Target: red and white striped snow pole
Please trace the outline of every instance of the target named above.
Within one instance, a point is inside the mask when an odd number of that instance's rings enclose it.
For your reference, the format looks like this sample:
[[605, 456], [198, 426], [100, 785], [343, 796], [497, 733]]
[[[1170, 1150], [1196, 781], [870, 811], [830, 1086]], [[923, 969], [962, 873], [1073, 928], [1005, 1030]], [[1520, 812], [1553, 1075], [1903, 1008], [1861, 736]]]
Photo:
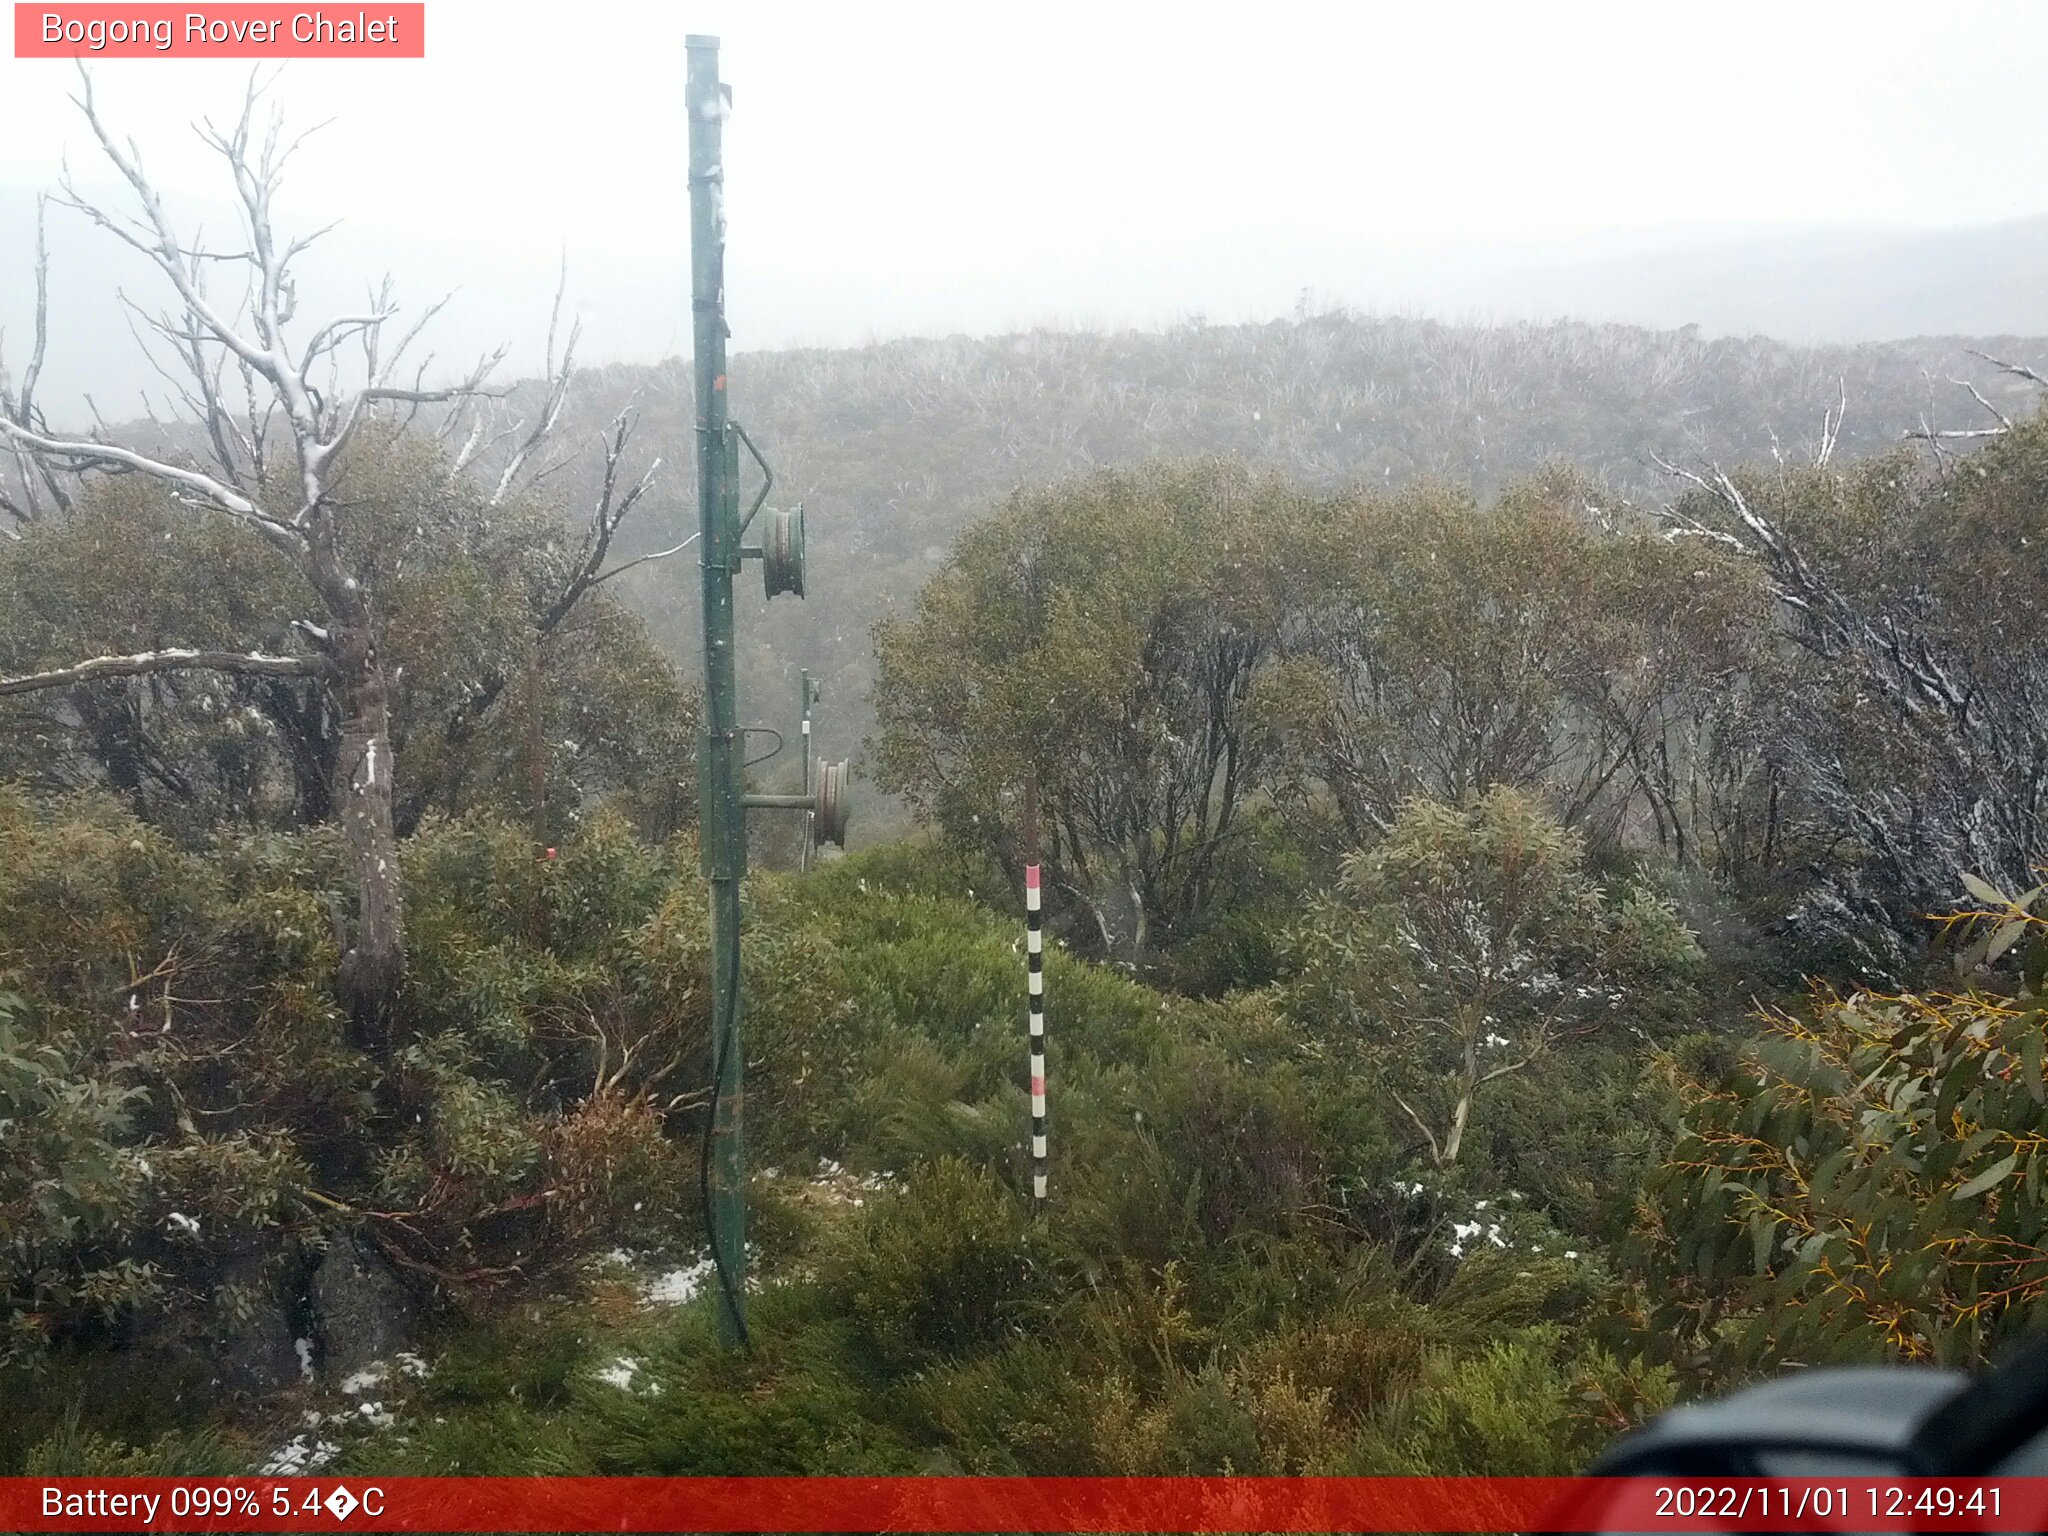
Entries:
[[1047, 1193], [1046, 1077], [1041, 873], [1039, 859], [1037, 784], [1035, 773], [1027, 778], [1025, 788], [1025, 890], [1027, 921], [1027, 960], [1032, 1186], [1034, 1211], [1042, 1209]]

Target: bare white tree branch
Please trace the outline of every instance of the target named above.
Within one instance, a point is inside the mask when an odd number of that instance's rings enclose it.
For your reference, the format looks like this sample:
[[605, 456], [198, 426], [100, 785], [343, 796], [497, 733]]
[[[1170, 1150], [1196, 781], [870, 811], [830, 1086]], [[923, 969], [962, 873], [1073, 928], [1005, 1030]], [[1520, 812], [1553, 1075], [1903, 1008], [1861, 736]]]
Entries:
[[592, 579], [589, 586], [594, 587], [612, 579], [640, 565], [670, 558], [691, 546], [702, 535], [700, 531], [691, 534], [679, 543], [666, 549], [642, 555], [626, 561], [611, 570], [603, 572]]
[[1821, 440], [1816, 450], [1815, 463], [1817, 467], [1825, 467], [1833, 457], [1846, 416], [1846, 380], [1838, 376], [1838, 401], [1836, 406], [1824, 413]]
[[71, 666], [14, 677], [0, 677], [0, 696], [20, 694], [111, 678], [133, 677], [174, 670], [210, 670], [241, 674], [297, 678], [321, 677], [333, 672], [332, 664], [322, 657], [291, 656], [211, 650], [167, 649], [158, 651], [96, 657]]
[[296, 530], [272, 518], [246, 496], [212, 476], [160, 460], [117, 445], [93, 440], [63, 440], [29, 431], [10, 420], [0, 419], [0, 433], [40, 454], [68, 460], [66, 467], [114, 466], [144, 473], [202, 497], [207, 503], [246, 520], [277, 547], [291, 554], [303, 553], [306, 541]]
[[506, 463], [490, 499], [491, 506], [501, 505], [517, 484], [522, 470], [534, 451], [546, 442], [556, 427], [567, 399], [572, 372], [575, 349], [580, 337], [580, 318], [572, 322], [566, 345], [558, 369], [555, 354], [557, 329], [566, 286], [566, 259], [565, 255], [550, 316], [546, 348], [545, 371], [545, 395], [531, 430], [520, 442]]
[[2048, 387], [2048, 379], [2031, 367], [2002, 360], [1991, 355], [1975, 349], [1970, 349], [1971, 354], [1992, 365], [2002, 371], [2016, 376], [2043, 387]]

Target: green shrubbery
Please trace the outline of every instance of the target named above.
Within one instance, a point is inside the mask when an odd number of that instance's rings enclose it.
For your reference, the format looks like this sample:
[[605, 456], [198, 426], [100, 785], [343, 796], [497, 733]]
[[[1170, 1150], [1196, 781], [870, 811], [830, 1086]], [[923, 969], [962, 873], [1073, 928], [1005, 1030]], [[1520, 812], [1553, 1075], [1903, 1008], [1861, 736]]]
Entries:
[[419, 928], [401, 1038], [386, 1071], [358, 1046], [332, 996], [337, 865], [326, 833], [228, 839], [212, 854], [182, 850], [103, 800], [0, 800], [0, 971], [11, 987], [0, 1010], [0, 1091], [11, 1151], [0, 1179], [10, 1333], [19, 1346], [111, 1321], [147, 1291], [170, 1322], [203, 1331], [201, 1302], [232, 1271], [240, 1284], [288, 1289], [333, 1225], [363, 1222], [394, 1262], [429, 1274], [551, 1262], [540, 1236], [652, 1240], [675, 1230], [673, 1198], [686, 1166], [668, 1122], [702, 1062], [701, 909], [666, 859], [602, 816], [557, 860], [538, 863], [522, 837], [493, 822], [431, 824], [406, 847]]
[[902, 1197], [891, 1200], [845, 1236], [844, 1247], [827, 1258], [828, 1285], [847, 1317], [884, 1369], [905, 1372], [1003, 1336], [1023, 1315], [1034, 1270], [1026, 1246], [1026, 1215], [1018, 1198], [987, 1173], [955, 1158], [945, 1158], [916, 1168]]
[[[1298, 1471], [1446, 1466], [1497, 1429], [1480, 1400], [1502, 1382], [1530, 1388], [1576, 1446], [1605, 1431], [1578, 1408], [1593, 1361], [1556, 1324], [1586, 1315], [1599, 1271], [1562, 1255], [1561, 1212], [1585, 1207], [1591, 1173], [1536, 1166], [1479, 1137], [1464, 1164], [1421, 1189], [1375, 1076], [1329, 1070], [1316, 1038], [1257, 990], [1206, 1000], [1157, 991], [1051, 948], [1054, 1198], [1042, 1220], [1027, 1209], [1021, 924], [968, 901], [962, 874], [888, 851], [754, 884], [748, 942], [749, 1136], [757, 1169], [752, 1354], [734, 1357], [714, 1342], [709, 1300], [617, 1329], [539, 1298], [594, 1248], [691, 1240], [704, 1053], [704, 917], [692, 848], [652, 849], [604, 816], [542, 860], [518, 831], [492, 821], [430, 822], [406, 846], [414, 964], [390, 1070], [378, 1071], [329, 999], [334, 852], [324, 834], [233, 839], [209, 854], [176, 849], [104, 802], [6, 803], [0, 965], [12, 978], [0, 1090], [31, 1111], [45, 1164], [69, 1166], [83, 1208], [74, 1228], [24, 1207], [41, 1287], [30, 1352], [114, 1361], [163, 1342], [162, 1329], [117, 1350], [127, 1296], [100, 1272], [156, 1287], [169, 1335], [211, 1336], [229, 1324], [200, 1300], [206, 1290], [290, 1292], [329, 1234], [348, 1229], [390, 1255], [425, 1295], [485, 1305], [449, 1335], [433, 1379], [408, 1386], [419, 1422], [405, 1437], [352, 1440], [340, 1465], [423, 1471]], [[164, 1428], [110, 1426], [95, 1399], [72, 1430], [52, 1416], [63, 1396], [36, 1399], [45, 1455], [128, 1465]], [[1515, 1252], [1457, 1243], [1475, 1202], [1509, 1198]], [[600, 1374], [623, 1353], [634, 1361], [626, 1389]], [[20, 1243], [9, 1249], [11, 1299], [24, 1284]]]
[[131, 1230], [142, 1181], [141, 1167], [119, 1145], [130, 1125], [130, 1105], [144, 1090], [84, 1074], [76, 1041], [67, 1033], [53, 1033], [34, 1039], [21, 997], [0, 992], [0, 1234], [0, 1277], [8, 1301], [7, 1332], [0, 1340], [0, 1359], [39, 1350], [57, 1319], [67, 1315], [106, 1315], [148, 1294], [149, 1267], [119, 1253], [120, 1238]]

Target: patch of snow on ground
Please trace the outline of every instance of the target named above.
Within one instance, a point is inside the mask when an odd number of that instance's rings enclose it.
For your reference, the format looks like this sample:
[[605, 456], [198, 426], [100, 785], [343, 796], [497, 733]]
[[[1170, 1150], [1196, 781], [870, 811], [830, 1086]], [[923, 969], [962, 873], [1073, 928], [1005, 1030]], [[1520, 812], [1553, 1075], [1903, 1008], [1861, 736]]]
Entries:
[[832, 1159], [820, 1158], [819, 1171], [809, 1181], [810, 1187], [827, 1198], [855, 1207], [865, 1206], [865, 1196], [880, 1193], [900, 1193], [906, 1186], [893, 1174], [887, 1172], [853, 1175]]
[[312, 1439], [304, 1434], [294, 1437], [276, 1450], [258, 1470], [259, 1475], [274, 1476], [298, 1476], [315, 1471], [325, 1466], [339, 1454], [340, 1447], [332, 1442]]
[[703, 1289], [708, 1280], [715, 1274], [716, 1267], [714, 1259], [707, 1257], [690, 1265], [648, 1278], [641, 1286], [642, 1302], [647, 1305], [680, 1305], [693, 1300]]
[[644, 1396], [656, 1396], [660, 1394], [660, 1385], [650, 1380], [643, 1381], [636, 1389], [635, 1383], [642, 1369], [642, 1362], [631, 1356], [621, 1356], [610, 1365], [597, 1372], [598, 1379], [623, 1392], [637, 1392]]
[[338, 1390], [345, 1395], [357, 1395], [386, 1380], [391, 1369], [386, 1361], [376, 1361], [351, 1375], [341, 1382]]

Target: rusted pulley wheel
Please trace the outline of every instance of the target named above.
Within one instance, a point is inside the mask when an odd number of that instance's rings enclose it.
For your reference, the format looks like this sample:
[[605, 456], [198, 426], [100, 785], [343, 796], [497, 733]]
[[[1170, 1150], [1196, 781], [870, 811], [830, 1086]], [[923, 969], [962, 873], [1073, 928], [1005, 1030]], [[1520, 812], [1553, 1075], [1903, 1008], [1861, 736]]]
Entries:
[[829, 843], [844, 849], [849, 810], [848, 798], [849, 765], [846, 760], [821, 764], [816, 790], [816, 807], [813, 820], [815, 844], [820, 847]]
[[770, 513], [767, 535], [763, 542], [763, 569], [765, 596], [770, 599], [785, 593], [804, 597], [804, 531], [803, 510], [800, 504], [790, 510]]

